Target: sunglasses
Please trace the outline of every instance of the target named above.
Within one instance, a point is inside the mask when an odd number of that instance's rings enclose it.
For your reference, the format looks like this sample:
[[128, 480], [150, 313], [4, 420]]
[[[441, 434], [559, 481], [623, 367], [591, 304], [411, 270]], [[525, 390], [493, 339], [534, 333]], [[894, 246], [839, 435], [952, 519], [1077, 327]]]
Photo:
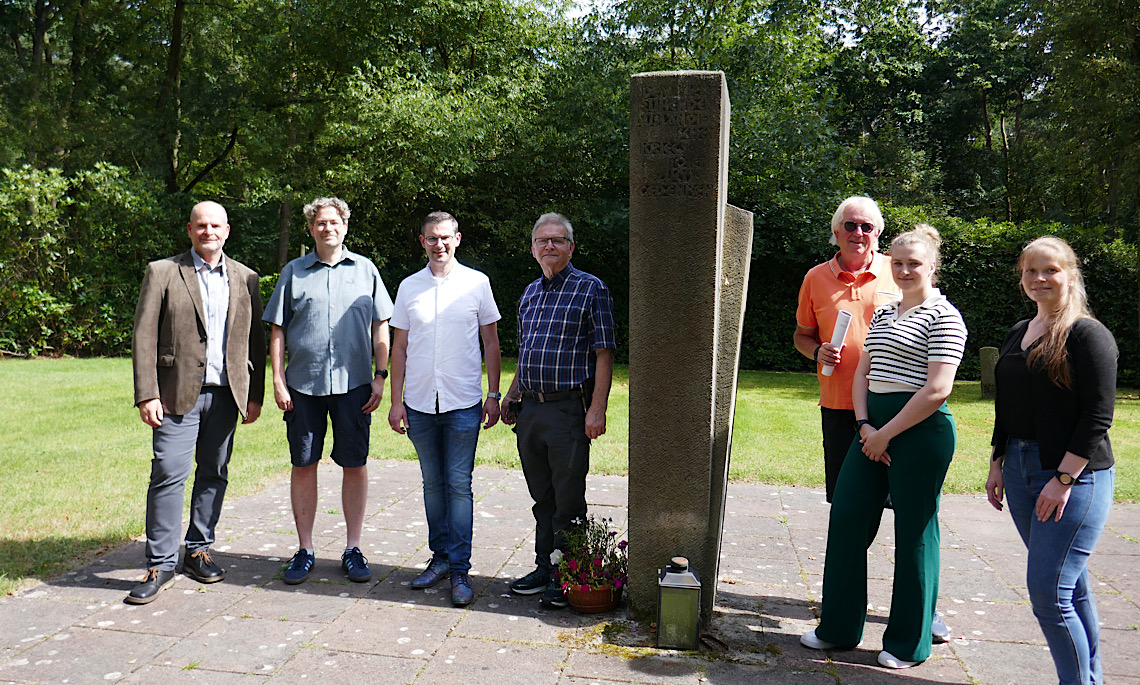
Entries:
[[857, 223], [852, 221], [848, 221], [843, 224], [845, 232], [854, 233], [858, 228], [864, 234], [871, 234], [875, 229], [874, 225], [870, 223]]

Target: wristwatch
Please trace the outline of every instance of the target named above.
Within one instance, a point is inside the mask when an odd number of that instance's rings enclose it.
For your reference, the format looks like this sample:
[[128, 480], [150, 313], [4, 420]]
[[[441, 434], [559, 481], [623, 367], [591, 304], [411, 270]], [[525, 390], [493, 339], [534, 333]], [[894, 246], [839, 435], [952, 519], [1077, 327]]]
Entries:
[[866, 419], [857, 419], [855, 422], [855, 431], [858, 433], [862, 426], [867, 425], [871, 425], [870, 421]]
[[502, 399], [502, 394], [498, 392], [487, 392], [487, 398], [492, 398], [501, 401]]
[[1071, 475], [1058, 470], [1055, 472], [1055, 476], [1062, 485], [1069, 486], [1073, 485], [1075, 481], [1074, 477]]
[[375, 372], [375, 376], [378, 376], [383, 379], [387, 379], [389, 375], [388, 369], [379, 369]]

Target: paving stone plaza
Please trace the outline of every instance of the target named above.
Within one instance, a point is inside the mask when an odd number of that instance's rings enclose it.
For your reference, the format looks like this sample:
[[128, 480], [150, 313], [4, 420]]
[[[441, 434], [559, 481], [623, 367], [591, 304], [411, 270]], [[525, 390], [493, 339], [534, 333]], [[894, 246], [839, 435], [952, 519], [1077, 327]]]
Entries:
[[[350, 584], [339, 567], [342, 538], [337, 469], [323, 465], [316, 569], [304, 585], [286, 586], [279, 575], [296, 546], [286, 478], [260, 493], [227, 501], [213, 552], [228, 574], [224, 582], [204, 586], [183, 575], [150, 605], [130, 606], [122, 599], [142, 574], [142, 542], [110, 551], [91, 564], [0, 600], [0, 683], [212, 683], [238, 685], [291, 683], [548, 684], [670, 683], [732, 685], [750, 683], [920, 683], [1031, 684], [1056, 682], [1052, 662], [1027, 602], [1024, 580], [1025, 553], [1007, 514], [993, 511], [980, 496], [946, 496], [942, 504], [942, 565], [939, 605], [954, 633], [925, 664], [905, 671], [888, 671], [874, 664], [888, 610], [892, 570], [891, 515], [888, 511], [869, 560], [872, 611], [862, 649], [820, 653], [799, 646], [799, 635], [814, 626], [821, 588], [828, 512], [821, 489], [745, 484], [729, 485], [716, 611], [698, 654], [655, 650], [651, 624], [632, 621], [623, 605], [608, 614], [585, 616], [571, 610], [543, 611], [535, 597], [510, 597], [507, 582], [533, 569], [531, 502], [520, 471], [477, 468], [472, 581], [479, 595], [471, 607], [452, 608], [445, 582], [427, 592], [410, 589], [409, 582], [430, 559], [417, 463], [373, 460], [363, 548], [375, 572], [371, 583]], [[1140, 505], [1117, 505], [1091, 562], [1101, 617], [1106, 682], [1140, 685]], [[627, 480], [621, 476], [590, 476], [588, 494], [591, 512], [626, 528]]]

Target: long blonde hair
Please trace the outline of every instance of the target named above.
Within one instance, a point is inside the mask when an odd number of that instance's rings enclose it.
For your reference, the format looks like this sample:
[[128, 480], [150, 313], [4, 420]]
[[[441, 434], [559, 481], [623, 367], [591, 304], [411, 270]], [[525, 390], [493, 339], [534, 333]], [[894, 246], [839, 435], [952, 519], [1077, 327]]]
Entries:
[[1071, 329], [1075, 322], [1084, 318], [1093, 318], [1088, 308], [1086, 291], [1077, 256], [1069, 244], [1062, 239], [1054, 236], [1045, 236], [1031, 241], [1023, 250], [1018, 261], [1018, 271], [1023, 274], [1025, 262], [1030, 254], [1047, 251], [1057, 258], [1059, 265], [1069, 276], [1069, 286], [1063, 294], [1058, 305], [1045, 320], [1046, 329], [1039, 344], [1029, 352], [1028, 361], [1031, 368], [1035, 366], [1041, 368], [1056, 386], [1071, 389], [1071, 377], [1068, 361], [1067, 340]]

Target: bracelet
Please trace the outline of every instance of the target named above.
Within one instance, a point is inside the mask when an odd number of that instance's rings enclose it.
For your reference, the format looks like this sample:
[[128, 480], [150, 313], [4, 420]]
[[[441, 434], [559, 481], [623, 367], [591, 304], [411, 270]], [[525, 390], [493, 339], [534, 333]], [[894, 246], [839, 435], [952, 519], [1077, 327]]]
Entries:
[[813, 352], [813, 359], [818, 365], [818, 353], [821, 348], [822, 348], [822, 344], [818, 345], [817, 346]]

